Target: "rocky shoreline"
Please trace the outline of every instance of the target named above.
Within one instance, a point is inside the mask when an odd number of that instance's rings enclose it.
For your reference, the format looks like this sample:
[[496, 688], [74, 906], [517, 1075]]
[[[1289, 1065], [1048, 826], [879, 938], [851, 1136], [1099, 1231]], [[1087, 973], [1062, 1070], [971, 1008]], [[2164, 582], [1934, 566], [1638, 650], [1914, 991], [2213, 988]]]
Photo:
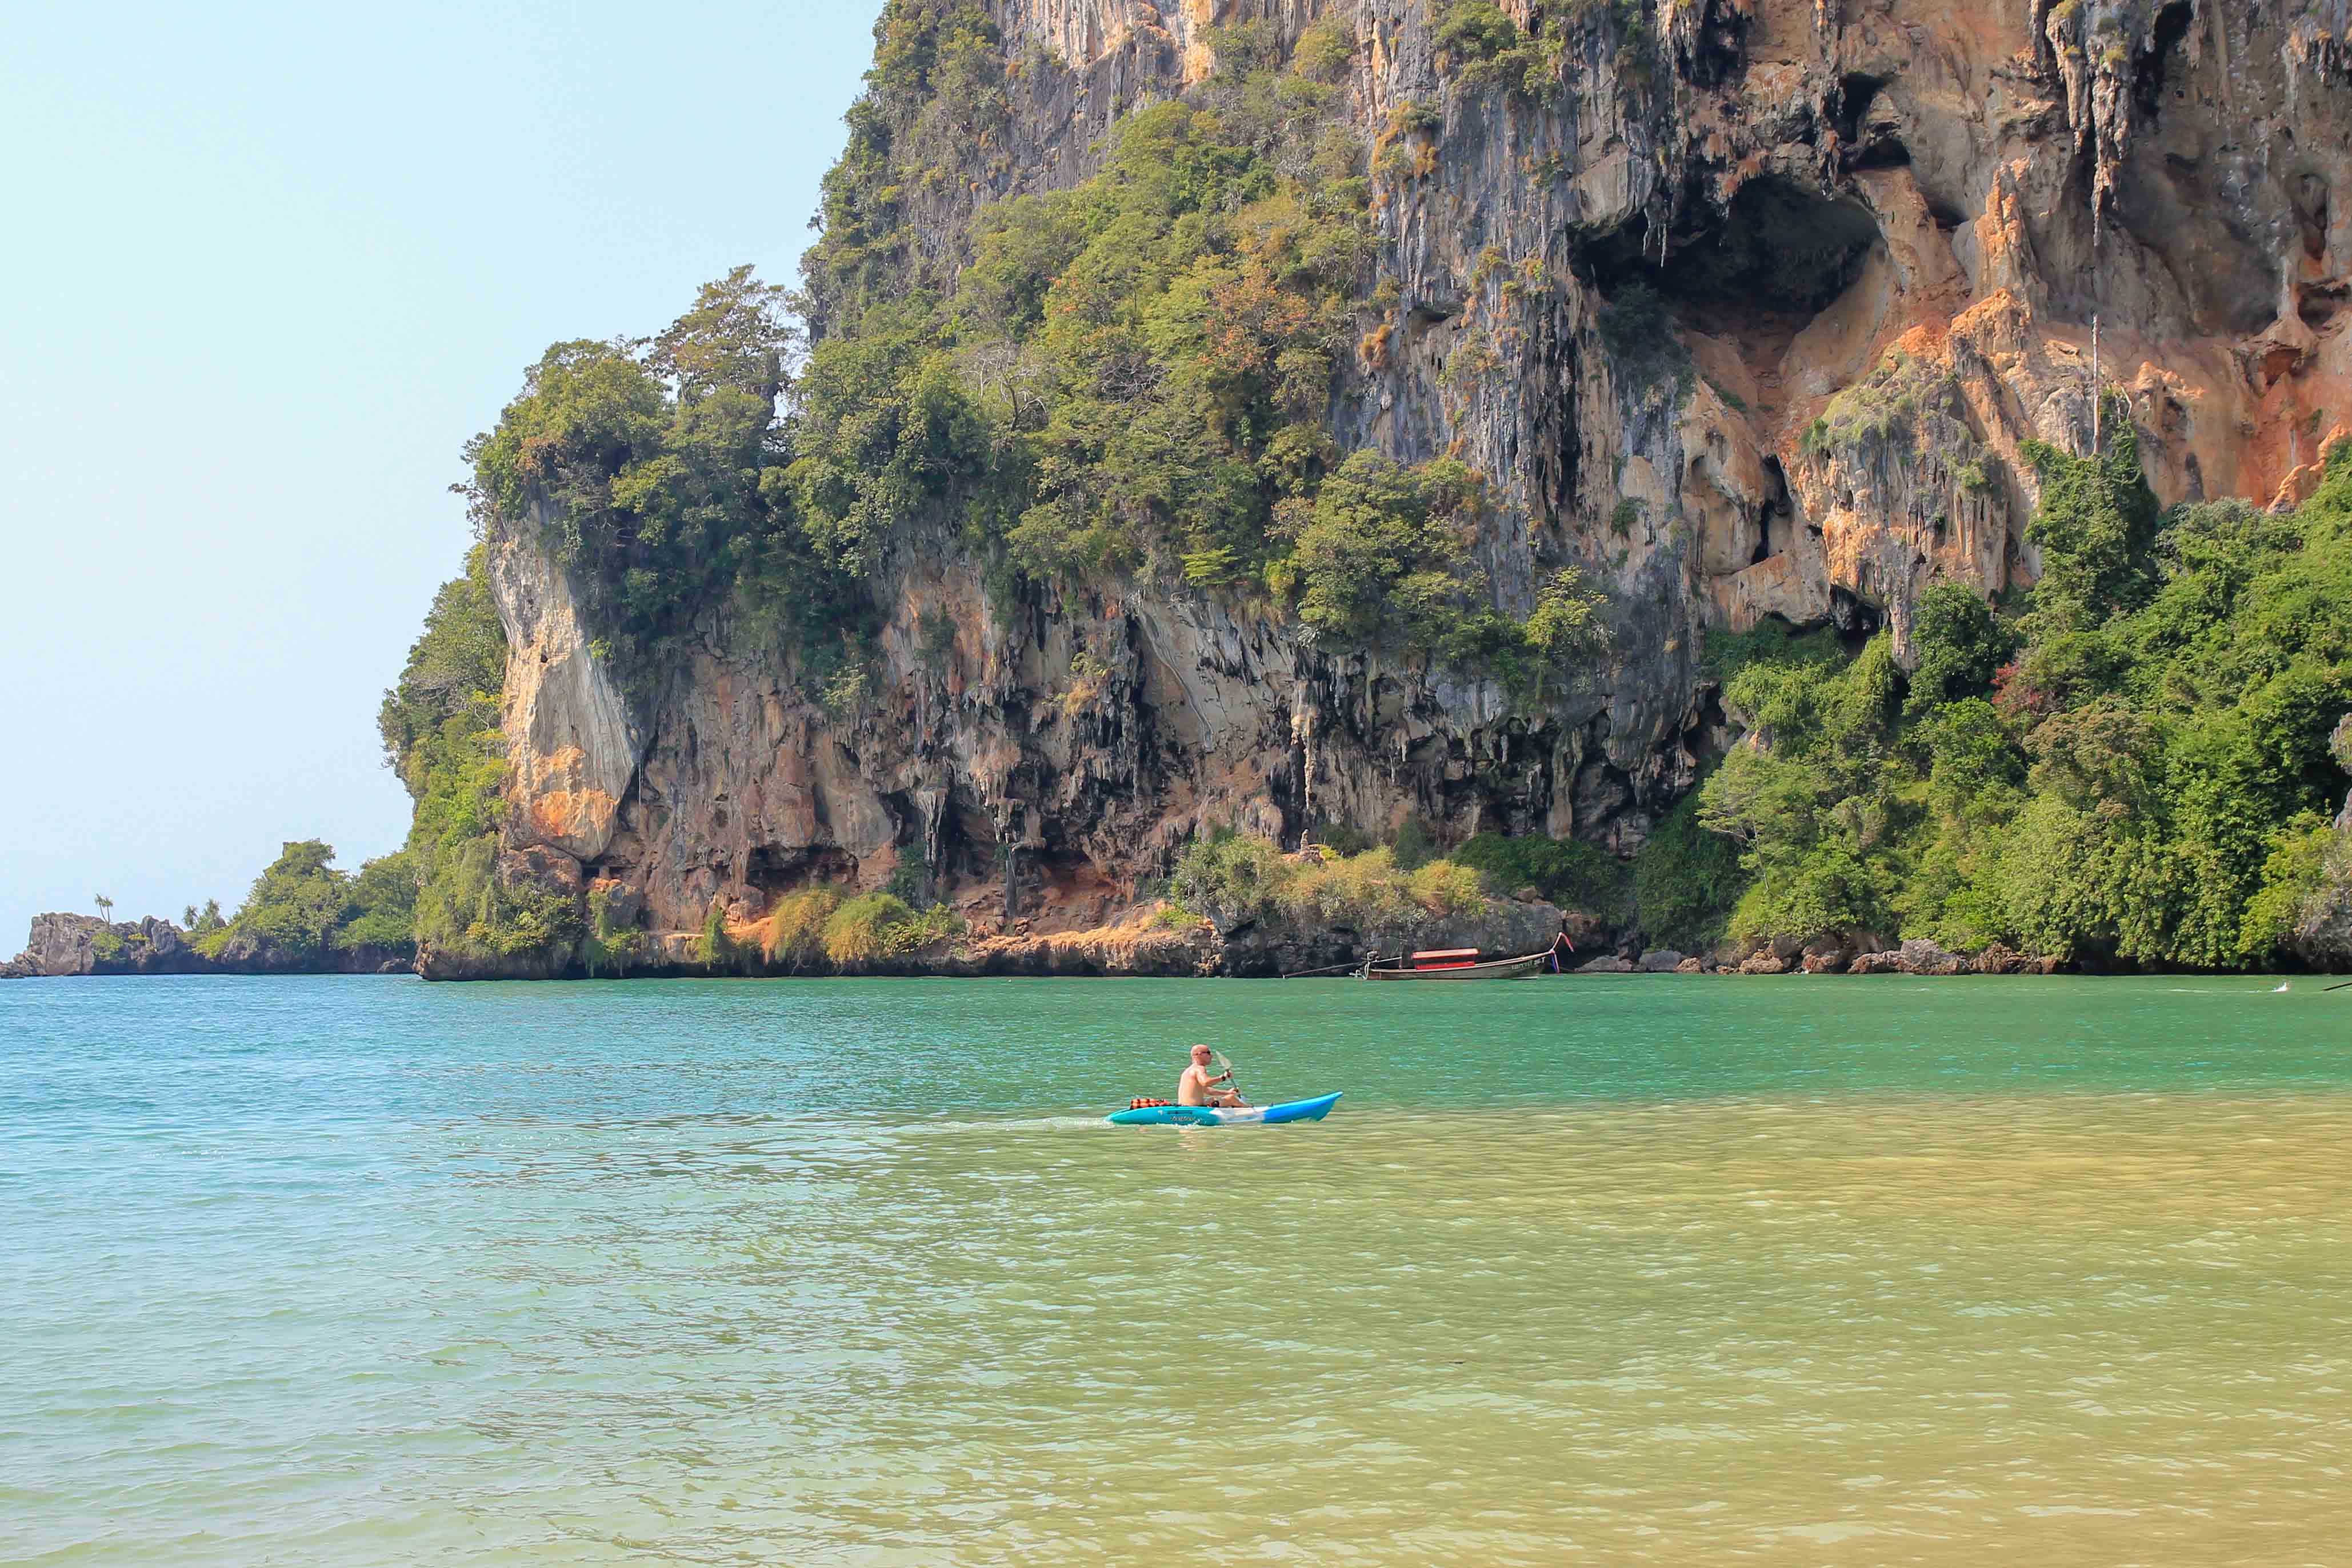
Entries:
[[1766, 944], [1747, 952], [1736, 949], [1710, 957], [1691, 956], [1671, 949], [1646, 951], [1637, 959], [1609, 955], [1580, 964], [1576, 973], [1669, 973], [1750, 975], [1806, 974], [1902, 974], [1916, 976], [2053, 974], [2064, 968], [2057, 959], [2020, 953], [1997, 944], [1977, 953], [1955, 953], [1930, 941], [1914, 939], [1893, 948], [1857, 950], [1853, 943], [1818, 943], [1787, 952], [1796, 944]]
[[[773, 965], [740, 950], [715, 962], [698, 957], [696, 932], [667, 933], [650, 958], [615, 975], [579, 961], [533, 974], [427, 974], [433, 979], [526, 979], [780, 977], [824, 973], [867, 977], [1116, 977], [1263, 978], [1357, 963], [1366, 954], [1426, 947], [1476, 947], [1491, 956], [1543, 950], [1563, 923], [1586, 953], [1567, 971], [1578, 974], [1698, 974], [1754, 976], [1784, 974], [2026, 975], [2099, 972], [1995, 945], [1979, 952], [1955, 952], [1923, 939], [1885, 946], [1869, 939], [1727, 945], [1700, 955], [1668, 948], [1591, 950], [1608, 935], [1588, 920], [1537, 900], [1496, 900], [1482, 915], [1374, 926], [1304, 927], [1289, 922], [1169, 919], [1163, 907], [1137, 906], [1112, 923], [1086, 930], [1012, 932], [961, 938], [854, 965], [817, 972]], [[404, 973], [418, 967], [407, 954], [372, 949], [294, 954], [249, 941], [231, 942], [209, 957], [192, 944], [180, 926], [154, 918], [110, 924], [90, 916], [51, 912], [35, 918], [26, 951], [0, 967], [0, 979], [189, 974]]]

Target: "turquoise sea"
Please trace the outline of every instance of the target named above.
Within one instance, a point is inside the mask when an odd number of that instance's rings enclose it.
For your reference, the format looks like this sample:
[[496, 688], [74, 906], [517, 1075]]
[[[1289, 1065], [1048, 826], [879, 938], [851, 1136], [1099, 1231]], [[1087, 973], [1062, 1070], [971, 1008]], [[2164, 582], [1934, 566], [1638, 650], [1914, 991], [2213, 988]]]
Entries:
[[[2268, 980], [1582, 977], [1428, 989], [1330, 982], [842, 981], [433, 986], [404, 978], [29, 981], [0, 988], [0, 1561], [11, 1563], [2342, 1563], [2352, 1469], [2352, 998]], [[1348, 1091], [1327, 1123], [1211, 1131], [1108, 1129], [1098, 1119], [1135, 1093], [1170, 1093], [1192, 1039], [1225, 1050], [1253, 1100]]]

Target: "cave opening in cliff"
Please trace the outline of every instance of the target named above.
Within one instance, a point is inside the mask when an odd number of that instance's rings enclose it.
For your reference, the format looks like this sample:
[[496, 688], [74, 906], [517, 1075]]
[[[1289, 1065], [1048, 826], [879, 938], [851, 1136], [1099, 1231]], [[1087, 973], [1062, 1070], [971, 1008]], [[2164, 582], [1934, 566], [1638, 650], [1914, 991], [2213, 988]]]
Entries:
[[1868, 602], [1843, 585], [1833, 584], [1831, 589], [1831, 622], [1842, 645], [1849, 654], [1859, 653], [1880, 630], [1885, 621], [1883, 608]]
[[788, 847], [772, 844], [752, 846], [745, 862], [743, 882], [770, 900], [809, 886], [852, 881], [857, 873], [857, 861], [842, 849], [831, 847]]
[[1841, 77], [1832, 104], [1832, 127], [1842, 142], [1852, 145], [1861, 140], [1861, 125], [1864, 114], [1885, 84], [1885, 79], [1860, 72], [1851, 72]]
[[2347, 291], [2344, 285], [2307, 285], [2298, 292], [2297, 313], [2304, 324], [2315, 332], [2326, 330], [2346, 302]]
[[1904, 167], [1911, 163], [1910, 152], [1902, 139], [1902, 124], [1895, 107], [1884, 95], [1885, 79], [1862, 73], [1851, 73], [1842, 78], [1832, 105], [1832, 124], [1841, 147], [1844, 168], [1851, 171]]
[[1605, 295], [1639, 281], [1672, 301], [1693, 306], [1809, 317], [1829, 306], [1851, 285], [1879, 233], [1874, 217], [1857, 203], [1825, 197], [1769, 175], [1747, 182], [1723, 210], [1694, 232], [1671, 238], [1663, 266], [1655, 259], [1660, 247], [1645, 218], [1637, 218], [1589, 247], [1583, 255]]
[[2291, 200], [2297, 217], [2305, 255], [2314, 261], [2324, 261], [2326, 250], [2326, 237], [2330, 226], [2330, 191], [2326, 178], [2315, 171], [2304, 171], [2291, 188]]
[[1758, 521], [1757, 537], [1749, 564], [1760, 564], [1790, 548], [1797, 517], [1782, 463], [1777, 455], [1768, 454], [1763, 458], [1764, 496]]
[[2151, 122], [2159, 117], [2165, 89], [2169, 80], [2171, 58], [2187, 33], [2194, 11], [2188, 0], [2172, 0], [2158, 12], [2149, 33], [2147, 47], [2137, 60], [2133, 88], [2134, 104], [2139, 114]]
[[[961, 783], [950, 787], [947, 807], [937, 824], [933, 875], [942, 883], [1000, 880], [1003, 875], [1005, 835], [992, 815], [977, 795]], [[1017, 829], [1009, 836], [1017, 841]]]

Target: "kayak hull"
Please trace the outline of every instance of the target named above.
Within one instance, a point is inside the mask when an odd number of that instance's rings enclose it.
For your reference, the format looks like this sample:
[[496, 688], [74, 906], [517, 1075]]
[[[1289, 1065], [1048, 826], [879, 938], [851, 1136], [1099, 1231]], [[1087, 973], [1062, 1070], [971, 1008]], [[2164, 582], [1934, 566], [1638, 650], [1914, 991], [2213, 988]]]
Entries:
[[1286, 1122], [1322, 1120], [1342, 1094], [1336, 1092], [1318, 1098], [1267, 1106], [1216, 1107], [1158, 1106], [1127, 1110], [1113, 1113], [1106, 1119], [1115, 1125], [1224, 1126], [1276, 1124]]

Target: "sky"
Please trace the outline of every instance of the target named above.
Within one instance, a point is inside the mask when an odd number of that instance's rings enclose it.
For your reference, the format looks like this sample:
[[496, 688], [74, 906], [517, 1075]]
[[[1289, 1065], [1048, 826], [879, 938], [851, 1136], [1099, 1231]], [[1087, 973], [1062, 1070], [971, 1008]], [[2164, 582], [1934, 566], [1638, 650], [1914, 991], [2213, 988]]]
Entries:
[[114, 900], [117, 921], [216, 899], [232, 910], [285, 839], [325, 838], [347, 868], [401, 846], [409, 805], [377, 742], [373, 719], [439, 583], [457, 573], [471, 538], [457, 481], [463, 442], [490, 425], [549, 342], [656, 331], [688, 307], [698, 284], [748, 261], [772, 281], [794, 281], [822, 175], [840, 149], [881, 0], [627, 5], [583, 4], [0, 7], [0, 138], [10, 169], [0, 257], [0, 958], [15, 952], [33, 913]]

